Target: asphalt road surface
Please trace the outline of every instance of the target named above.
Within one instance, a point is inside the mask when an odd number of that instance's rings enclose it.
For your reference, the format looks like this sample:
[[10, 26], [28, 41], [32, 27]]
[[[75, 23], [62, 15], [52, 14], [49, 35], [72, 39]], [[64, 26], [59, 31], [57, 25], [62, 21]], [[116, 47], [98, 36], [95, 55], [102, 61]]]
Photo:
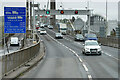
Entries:
[[104, 46], [102, 46], [103, 53], [101, 56], [95, 55], [86, 56], [82, 54], [82, 50], [83, 44], [82, 42], [78, 42], [74, 41], [73, 37], [72, 37], [68, 35], [64, 35], [64, 38], [62, 39], [55, 39], [55, 31], [51, 30], [46, 28], [47, 32], [47, 35], [40, 35], [41, 39], [44, 41], [46, 48], [46, 54], [44, 58], [38, 65], [28, 72], [24, 74], [25, 75], [20, 77], [23, 78], [118, 78], [118, 60], [119, 62], [118, 55], [118, 49], [110, 47]]

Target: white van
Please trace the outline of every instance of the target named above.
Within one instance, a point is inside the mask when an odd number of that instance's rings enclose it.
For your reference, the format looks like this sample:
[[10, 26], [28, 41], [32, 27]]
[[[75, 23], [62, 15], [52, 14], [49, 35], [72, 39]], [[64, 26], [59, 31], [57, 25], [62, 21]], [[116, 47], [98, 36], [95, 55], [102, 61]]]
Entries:
[[10, 42], [10, 46], [19, 46], [19, 41], [18, 37], [11, 37]]

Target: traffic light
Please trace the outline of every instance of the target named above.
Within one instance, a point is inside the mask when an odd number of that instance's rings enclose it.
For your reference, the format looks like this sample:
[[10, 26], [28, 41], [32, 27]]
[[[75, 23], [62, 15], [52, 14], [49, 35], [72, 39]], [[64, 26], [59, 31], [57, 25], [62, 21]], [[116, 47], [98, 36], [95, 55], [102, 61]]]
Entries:
[[62, 10], [59, 12], [62, 14], [64, 14], [64, 11]]
[[47, 15], [51, 13], [50, 12], [48, 9], [46, 12]]
[[79, 11], [75, 10], [75, 14], [78, 14], [78, 12]]

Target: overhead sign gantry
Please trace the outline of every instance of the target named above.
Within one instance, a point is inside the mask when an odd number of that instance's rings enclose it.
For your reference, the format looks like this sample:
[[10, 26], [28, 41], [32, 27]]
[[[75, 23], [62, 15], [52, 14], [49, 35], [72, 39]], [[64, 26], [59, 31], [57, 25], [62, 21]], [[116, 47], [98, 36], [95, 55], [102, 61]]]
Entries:
[[38, 14], [41, 15], [90, 15], [91, 11], [92, 10], [35, 10], [35, 14], [38, 15]]

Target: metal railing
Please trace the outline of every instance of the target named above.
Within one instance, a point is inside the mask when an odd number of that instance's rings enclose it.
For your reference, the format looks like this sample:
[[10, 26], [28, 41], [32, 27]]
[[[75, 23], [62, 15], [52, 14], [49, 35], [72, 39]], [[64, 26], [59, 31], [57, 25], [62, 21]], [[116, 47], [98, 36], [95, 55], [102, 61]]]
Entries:
[[38, 53], [40, 49], [40, 41], [38, 41], [37, 44], [35, 44], [27, 48], [22, 49], [18, 51], [14, 52], [10, 54], [4, 55], [2, 57], [2, 75], [4, 76], [8, 74], [12, 71], [13, 71], [18, 68], [24, 65], [26, 64], [24, 63], [26, 63], [30, 60], [36, 56], [37, 56]]
[[113, 37], [109, 37], [105, 38], [99, 37], [98, 40], [102, 45], [113, 47], [118, 48], [120, 48], [119, 44], [120, 45], [119, 43], [120, 39]]

